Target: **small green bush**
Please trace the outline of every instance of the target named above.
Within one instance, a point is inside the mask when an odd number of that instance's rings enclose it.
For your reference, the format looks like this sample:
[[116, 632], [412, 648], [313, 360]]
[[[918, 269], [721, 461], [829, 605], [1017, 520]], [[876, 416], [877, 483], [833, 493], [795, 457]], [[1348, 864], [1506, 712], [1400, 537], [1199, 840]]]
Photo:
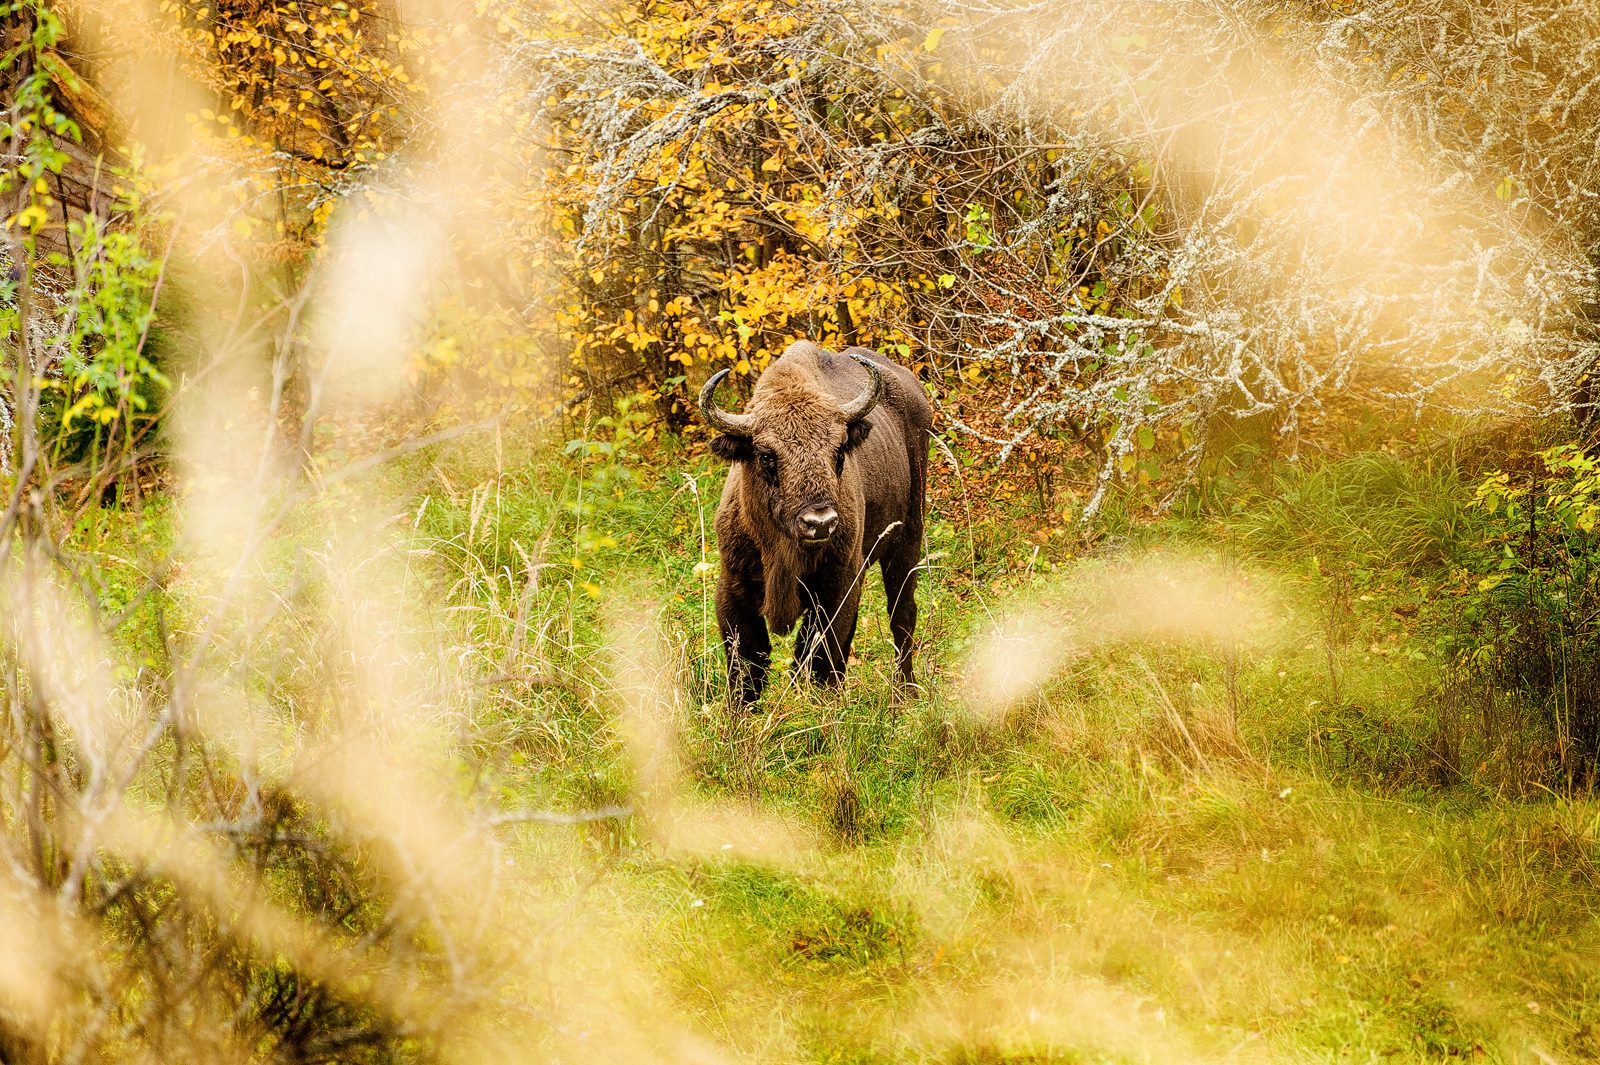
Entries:
[[1535, 781], [1586, 787], [1594, 783], [1600, 748], [1600, 470], [1600, 459], [1571, 444], [1544, 450], [1527, 474], [1494, 473], [1480, 485], [1473, 505], [1491, 521], [1477, 545], [1472, 575], [1477, 578], [1444, 641], [1451, 666], [1441, 686], [1441, 767], [1447, 776], [1460, 773], [1462, 759], [1481, 765], [1498, 764]]

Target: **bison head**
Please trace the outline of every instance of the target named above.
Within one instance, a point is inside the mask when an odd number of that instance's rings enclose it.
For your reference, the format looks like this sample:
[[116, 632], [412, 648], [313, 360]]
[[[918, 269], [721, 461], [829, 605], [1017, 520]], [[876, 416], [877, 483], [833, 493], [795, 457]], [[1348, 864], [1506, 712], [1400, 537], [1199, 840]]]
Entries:
[[871, 424], [865, 419], [881, 398], [883, 383], [879, 368], [869, 359], [854, 353], [845, 353], [869, 372], [867, 388], [848, 402], [839, 403], [818, 377], [807, 372], [803, 365], [780, 360], [763, 377], [745, 414], [731, 414], [716, 407], [714, 390], [729, 372], [726, 368], [711, 377], [700, 393], [700, 410], [708, 423], [723, 434], [712, 441], [712, 452], [730, 461], [745, 464], [746, 481], [778, 529], [806, 548], [821, 549], [840, 531], [842, 501], [848, 497], [840, 491], [848, 454], [866, 440]]

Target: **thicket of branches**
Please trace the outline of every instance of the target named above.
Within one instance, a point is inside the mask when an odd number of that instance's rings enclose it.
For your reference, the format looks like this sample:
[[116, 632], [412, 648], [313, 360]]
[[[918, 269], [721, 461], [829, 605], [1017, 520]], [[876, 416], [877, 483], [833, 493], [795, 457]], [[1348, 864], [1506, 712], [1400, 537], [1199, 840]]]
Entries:
[[543, 253], [572, 278], [559, 318], [587, 383], [640, 376], [667, 397], [663, 415], [681, 426], [689, 384], [718, 362], [757, 369], [795, 333], [897, 350], [937, 381], [949, 422], [996, 446], [1001, 458], [1048, 437], [1062, 457], [1091, 461], [1090, 514], [1117, 475], [1160, 476], [1158, 458], [1178, 458], [1176, 484], [1193, 469], [1217, 420], [1264, 416], [1292, 435], [1341, 396], [1398, 410], [1543, 415], [1590, 402], [1582, 380], [1596, 350], [1584, 309], [1594, 299], [1595, 206], [1589, 183], [1600, 125], [1596, 12], [1582, 3], [1433, 3], [917, 4], [814, 0], [791, 5], [640, 3], [582, 19], [557, 16], [521, 37], [514, 53], [535, 80], [530, 98], [551, 132], [560, 245]]
[[[894, 3], [865, 0], [749, 4], [655, 0], [579, 9], [501, 2], [476, 15], [412, 20], [378, 3], [311, 15], [291, 5], [172, 5], [159, 17], [67, 7], [75, 33], [46, 80], [84, 134], [58, 137], [60, 199], [93, 199], [96, 159], [130, 165], [111, 145], [199, 137], [233, 183], [204, 238], [254, 255], [290, 287], [315, 259], [340, 204], [407, 197], [407, 173], [447, 174], [462, 142], [449, 126], [467, 111], [486, 133], [471, 155], [493, 161], [454, 210], [479, 218], [478, 240], [456, 242], [441, 277], [469, 268], [419, 364], [510, 392], [566, 374], [567, 388], [537, 404], [545, 412], [646, 391], [667, 427], [689, 428], [693, 387], [721, 364], [753, 375], [794, 336], [875, 346], [922, 368], [950, 425], [995, 458], [1022, 454], [1068, 473], [1079, 516], [1090, 516], [1117, 481], [1155, 482], [1159, 499], [1187, 483], [1218, 424], [1246, 418], [1272, 426], [1288, 442], [1351, 409], [1533, 416], [1590, 408], [1599, 225], [1591, 181], [1600, 126], [1596, 13], [1583, 3], [1189, 1], [1163, 4]], [[160, 45], [201, 87], [187, 121], [141, 119], [116, 50], [136, 31]], [[157, 261], [170, 230], [154, 226], [139, 251]], [[453, 43], [467, 27], [482, 45], [464, 65]], [[60, 399], [69, 405], [108, 388], [103, 375]], [[129, 205], [100, 191], [101, 220]]]

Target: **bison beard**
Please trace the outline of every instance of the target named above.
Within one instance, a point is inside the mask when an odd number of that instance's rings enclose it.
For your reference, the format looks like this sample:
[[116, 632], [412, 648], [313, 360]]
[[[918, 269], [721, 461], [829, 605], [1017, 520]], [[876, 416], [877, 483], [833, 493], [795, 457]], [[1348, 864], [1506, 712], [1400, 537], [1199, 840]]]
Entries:
[[912, 642], [916, 620], [915, 584], [922, 543], [927, 453], [933, 411], [913, 373], [861, 347], [837, 353], [802, 340], [791, 345], [762, 375], [744, 414], [729, 414], [716, 406], [713, 393], [728, 371], [713, 375], [701, 393], [700, 406], [707, 423], [722, 432], [711, 447], [732, 466], [715, 518], [722, 564], [717, 589], [717, 616], [729, 664], [730, 697], [737, 706], [757, 699], [764, 687], [771, 654], [769, 629], [785, 634], [804, 616], [796, 643], [795, 668], [826, 684], [842, 681], [855, 629], [866, 568], [876, 561], [884, 579], [900, 680], [912, 683]]

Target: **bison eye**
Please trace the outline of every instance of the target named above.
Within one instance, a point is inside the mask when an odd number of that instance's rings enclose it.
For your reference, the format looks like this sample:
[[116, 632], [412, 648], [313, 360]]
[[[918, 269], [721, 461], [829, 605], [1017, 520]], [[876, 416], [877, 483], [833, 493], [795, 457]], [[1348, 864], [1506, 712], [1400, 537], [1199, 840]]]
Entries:
[[834, 462], [836, 477], [842, 474], [846, 453], [845, 448], [841, 447], [836, 450], [834, 457]]
[[762, 449], [758, 452], [757, 457], [763, 477], [772, 483], [776, 483], [778, 472], [778, 461], [776, 453], [768, 449]]

